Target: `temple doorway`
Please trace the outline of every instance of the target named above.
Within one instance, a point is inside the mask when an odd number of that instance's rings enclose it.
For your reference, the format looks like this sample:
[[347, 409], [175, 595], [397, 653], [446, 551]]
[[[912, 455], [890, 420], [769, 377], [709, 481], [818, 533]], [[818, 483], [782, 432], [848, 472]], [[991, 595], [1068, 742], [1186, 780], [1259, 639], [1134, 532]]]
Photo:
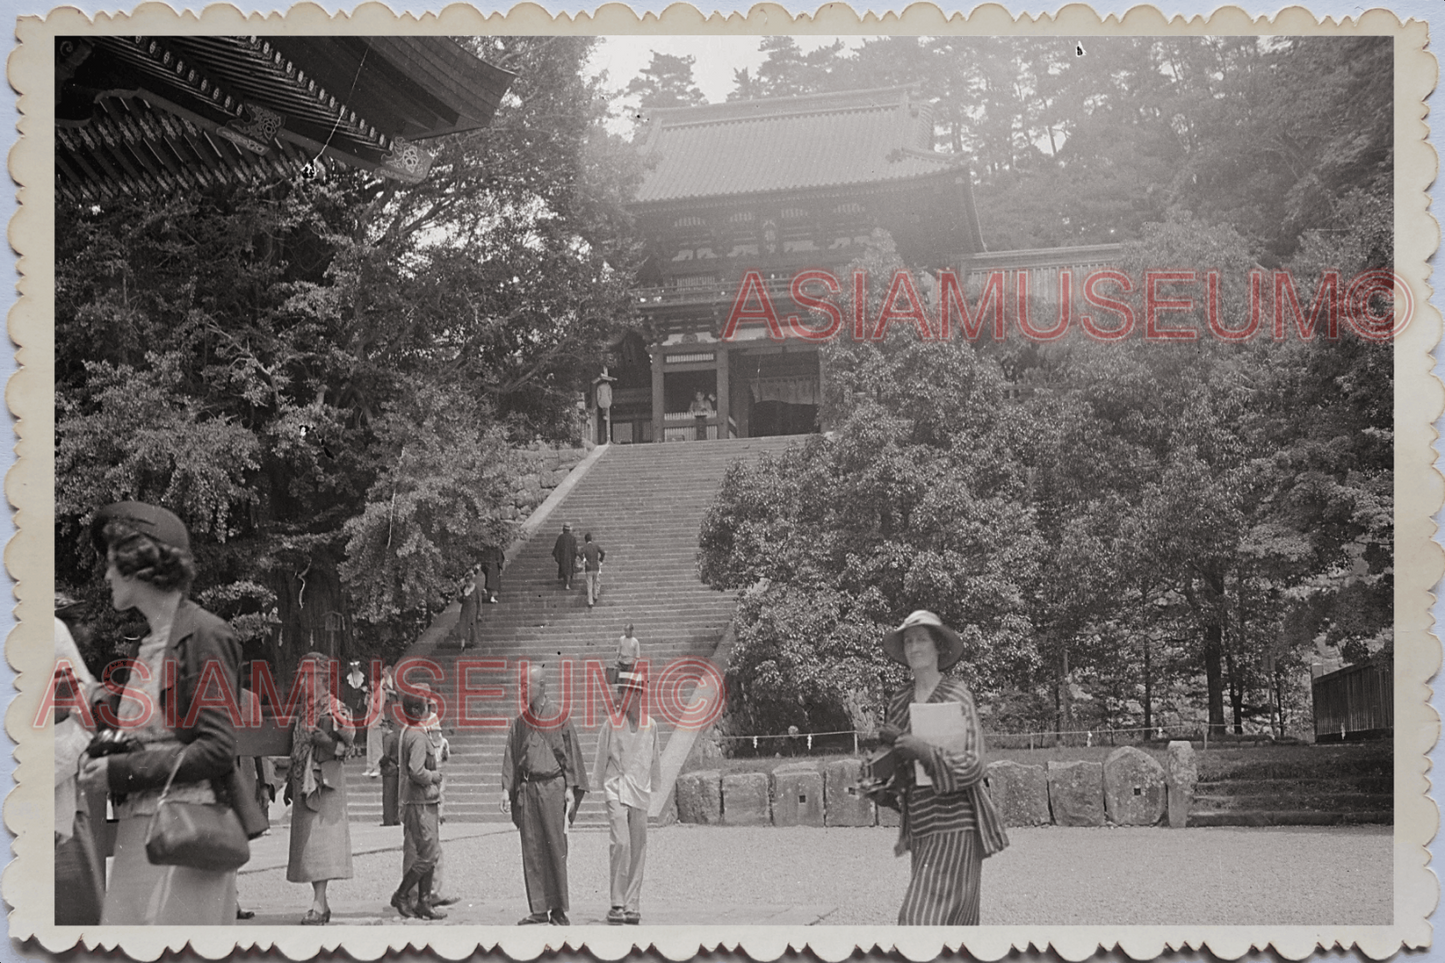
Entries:
[[743, 402], [746, 415], [745, 437], [758, 437], [811, 433], [818, 430], [819, 407], [820, 401], [818, 355], [817, 350], [785, 350], [780, 352], [758, 353], [744, 352], [734, 364], [734, 397]]

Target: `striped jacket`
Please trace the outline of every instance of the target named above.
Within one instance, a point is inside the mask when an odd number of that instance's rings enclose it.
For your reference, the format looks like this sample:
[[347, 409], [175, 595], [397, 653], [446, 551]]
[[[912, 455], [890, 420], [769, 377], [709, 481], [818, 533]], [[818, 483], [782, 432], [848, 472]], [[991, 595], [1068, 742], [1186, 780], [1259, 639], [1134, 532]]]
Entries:
[[[1008, 840], [1002, 821], [982, 783], [985, 772], [984, 741], [975, 703], [967, 686], [959, 680], [943, 678], [930, 696], [928, 703], [958, 703], [967, 722], [965, 744], [961, 750], [949, 750], [934, 745], [919, 761], [933, 782], [933, 787], [915, 785], [912, 765], [900, 767], [898, 781], [902, 817], [896, 855], [909, 851], [913, 840], [938, 833], [979, 830], [985, 857], [1007, 848]], [[911, 684], [893, 694], [888, 707], [886, 723], [906, 732], [911, 732], [910, 707], [914, 697], [914, 688]]]

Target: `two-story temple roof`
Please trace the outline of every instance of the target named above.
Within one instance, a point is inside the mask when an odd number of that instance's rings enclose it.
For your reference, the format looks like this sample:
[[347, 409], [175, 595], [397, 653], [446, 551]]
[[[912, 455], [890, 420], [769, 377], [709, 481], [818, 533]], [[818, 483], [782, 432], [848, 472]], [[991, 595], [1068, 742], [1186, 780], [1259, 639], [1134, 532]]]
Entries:
[[[779, 249], [769, 252], [766, 233], [758, 238], [759, 254], [817, 254], [800, 235], [837, 228], [852, 232], [864, 226], [889, 229], [905, 255], [922, 256], [924, 260], [967, 256], [983, 250], [968, 170], [959, 157], [934, 152], [932, 108], [907, 87], [791, 97], [655, 111], [642, 148], [650, 166], [632, 206], [647, 233], [701, 234], [704, 227], [714, 235], [747, 234], [736, 226], [774, 221]], [[851, 260], [852, 233], [811, 240], [824, 243], [822, 261]], [[714, 257], [747, 256], [747, 239], [738, 255], [711, 249]]]
[[[842, 294], [846, 266], [860, 257], [879, 229], [887, 231], [904, 263], [924, 274], [950, 269], [970, 283], [980, 271], [1030, 276], [1039, 291], [1058, 290], [1061, 268], [1110, 262], [1117, 246], [1061, 251], [985, 252], [966, 158], [935, 152], [931, 108], [912, 88], [890, 88], [657, 110], [644, 134], [643, 148], [649, 167], [631, 208], [647, 249], [636, 292], [646, 329], [623, 337], [609, 372], [611, 406], [606, 412], [594, 407], [600, 442], [686, 441], [816, 431], [827, 377], [808, 305], [822, 295], [816, 278], [811, 292], [792, 285], [795, 278], [820, 273], [840, 280], [832, 292]], [[742, 304], [762, 309], [763, 294], [783, 325], [771, 326], [754, 315], [744, 324]]]
[[95, 200], [116, 195], [165, 193], [231, 182], [290, 177], [311, 164], [330, 160], [410, 184], [425, 178], [433, 156], [416, 141], [487, 126], [514, 76], [483, 61], [452, 40], [441, 37], [341, 37], [89, 36], [56, 39], [56, 187], [61, 198]]

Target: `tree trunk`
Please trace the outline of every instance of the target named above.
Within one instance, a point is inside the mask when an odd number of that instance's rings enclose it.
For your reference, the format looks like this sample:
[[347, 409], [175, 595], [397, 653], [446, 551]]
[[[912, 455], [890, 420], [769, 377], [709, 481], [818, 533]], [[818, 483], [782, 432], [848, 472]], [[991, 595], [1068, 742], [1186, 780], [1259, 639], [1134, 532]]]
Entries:
[[1204, 627], [1204, 656], [1207, 686], [1208, 723], [1211, 735], [1222, 735], [1225, 730], [1223, 673], [1222, 668], [1222, 626], [1215, 622]]
[[1143, 725], [1146, 730], [1146, 738], [1153, 729], [1152, 712], [1152, 683], [1151, 660], [1151, 639], [1149, 634], [1146, 630], [1143, 635], [1143, 685], [1144, 689], [1143, 702]]
[[1233, 650], [1226, 652], [1226, 665], [1232, 712], [1233, 726], [1235, 734], [1243, 734], [1242, 724], [1243, 720], [1242, 710], [1243, 696], [1243, 690], [1238, 661]]

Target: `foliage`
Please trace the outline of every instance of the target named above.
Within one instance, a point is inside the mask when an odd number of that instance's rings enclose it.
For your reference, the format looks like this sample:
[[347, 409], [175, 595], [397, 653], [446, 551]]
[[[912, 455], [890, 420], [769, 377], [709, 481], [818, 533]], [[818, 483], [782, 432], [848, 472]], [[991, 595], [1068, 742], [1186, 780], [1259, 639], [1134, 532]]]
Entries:
[[428, 178], [411, 186], [334, 166], [317, 167], [315, 176], [173, 196], [56, 207], [57, 580], [86, 596], [97, 619], [111, 620], [83, 528], [95, 507], [120, 497], [156, 500], [177, 510], [193, 532], [201, 574], [193, 591], [257, 640], [253, 654], [286, 660], [342, 624], [342, 647], [361, 657], [379, 645], [404, 644], [489, 539], [498, 537], [505, 444], [576, 441], [579, 399], [604, 346], [633, 320], [629, 288], [634, 256], [624, 201], [641, 170], [627, 145], [604, 130], [607, 108], [597, 83], [581, 77], [590, 37], [504, 37], [467, 40], [486, 59], [519, 74], [490, 128], [428, 142], [435, 155]]
[[389, 453], [360, 513], [345, 522], [346, 560], [339, 569], [351, 596], [356, 617], [375, 624], [411, 612], [429, 613], [443, 604], [442, 589], [465, 575], [469, 550], [503, 540], [504, 530], [500, 507], [518, 467], [502, 431], [474, 400], [447, 394], [432, 386], [420, 385], [381, 417], [377, 427], [380, 449]]
[[649, 110], [657, 109], [699, 106], [706, 103], [706, 99], [695, 83], [693, 77], [694, 57], [672, 55], [653, 51], [650, 64], [626, 85], [624, 95], [637, 98], [642, 111], [639, 115], [640, 122], [647, 123]]
[[889, 36], [868, 39], [855, 51], [834, 44], [803, 56], [791, 38], [765, 38], [759, 49], [768, 55], [755, 77], [738, 70], [732, 100], [913, 84], [933, 108], [938, 150], [966, 156], [976, 178], [975, 193], [984, 237], [993, 250], [1139, 240], [1146, 224], [1162, 222], [1172, 207], [1191, 209], [1214, 225], [1232, 225], [1268, 267], [1287, 262], [1310, 231], [1348, 230], [1359, 198], [1390, 199], [1392, 188], [1392, 47], [1381, 37], [1204, 38], [1098, 37], [1082, 44], [1074, 38], [999, 38]]
[[[848, 704], [859, 695], [876, 711], [903, 675], [886, 662], [878, 645], [883, 633], [916, 608], [929, 608], [961, 632], [967, 649], [957, 672], [987, 691], [1031, 673], [1037, 664], [1027, 612], [1027, 588], [1037, 577], [1039, 546], [1033, 513], [1022, 503], [1023, 479], [1007, 456], [1003, 420], [990, 417], [1001, 384], [998, 369], [965, 343], [920, 344], [911, 332], [896, 331], [882, 342], [835, 341], [824, 348], [829, 401], [837, 427], [831, 438], [814, 438], [778, 457], [731, 467], [701, 531], [699, 565], [703, 578], [716, 588], [746, 589], [738, 615], [739, 641], [730, 666], [733, 716], [755, 726], [840, 725], [855, 715]], [[885, 278], [897, 262], [883, 245], [857, 265]], [[808, 699], [793, 698], [787, 681], [806, 687]], [[876, 314], [884, 291], [874, 290], [869, 309]]]

